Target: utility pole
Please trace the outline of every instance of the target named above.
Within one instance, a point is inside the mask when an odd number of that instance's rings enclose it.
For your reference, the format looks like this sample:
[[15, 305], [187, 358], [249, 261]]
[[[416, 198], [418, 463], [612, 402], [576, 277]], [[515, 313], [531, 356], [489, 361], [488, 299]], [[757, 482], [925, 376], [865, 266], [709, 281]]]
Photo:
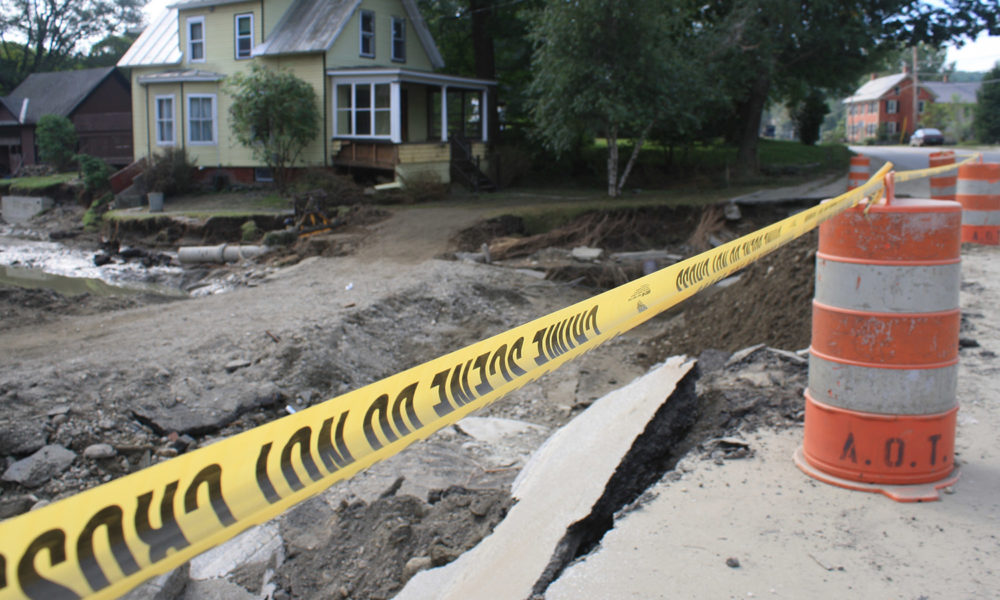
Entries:
[[912, 68], [913, 82], [912, 121], [914, 132], [918, 127], [919, 78], [918, 71], [918, 50], [915, 44], [912, 49]]

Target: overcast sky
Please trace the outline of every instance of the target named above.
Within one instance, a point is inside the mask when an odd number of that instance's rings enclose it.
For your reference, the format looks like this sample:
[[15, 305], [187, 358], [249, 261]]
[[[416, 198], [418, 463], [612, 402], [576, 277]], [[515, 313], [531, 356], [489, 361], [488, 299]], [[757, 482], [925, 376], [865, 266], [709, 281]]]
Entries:
[[[975, 42], [967, 44], [960, 49], [950, 48], [948, 53], [947, 62], [957, 62], [957, 69], [964, 71], [986, 71], [992, 68], [995, 63], [1000, 60], [1000, 37], [991, 37], [983, 34]], [[146, 7], [147, 21], [168, 5], [175, 3], [180, 0], [151, 0]]]

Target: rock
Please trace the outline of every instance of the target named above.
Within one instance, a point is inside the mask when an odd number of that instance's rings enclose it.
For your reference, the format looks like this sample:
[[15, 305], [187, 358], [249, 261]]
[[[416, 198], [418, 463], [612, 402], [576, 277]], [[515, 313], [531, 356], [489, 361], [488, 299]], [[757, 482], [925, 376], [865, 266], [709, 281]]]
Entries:
[[731, 355], [726, 364], [726, 367], [739, 363], [761, 349], [765, 348], [766, 344], [761, 343], [739, 350]]
[[91, 459], [101, 459], [110, 458], [116, 456], [116, 451], [111, 445], [102, 443], [92, 444], [85, 449], [83, 453], [86, 458]]
[[227, 363], [224, 367], [227, 373], [231, 373], [239, 369], [247, 367], [251, 365], [251, 361], [243, 359], [237, 359]]
[[727, 220], [734, 221], [741, 219], [742, 215], [739, 206], [734, 202], [730, 202], [725, 205], [724, 210], [724, 216]]
[[455, 560], [460, 554], [460, 552], [439, 542], [435, 542], [430, 548], [430, 559], [433, 566], [438, 567], [449, 563]]
[[[159, 396], [149, 396], [133, 412], [140, 421], [147, 422], [160, 432], [175, 431], [182, 434], [197, 435], [213, 432], [230, 423], [240, 415], [261, 408], [283, 403], [285, 399], [278, 387], [272, 382], [242, 383], [238, 385], [226, 385], [210, 387], [190, 378], [185, 378], [179, 382], [162, 391]], [[166, 406], [161, 400], [179, 400]]]
[[427, 569], [432, 566], [432, 559], [428, 556], [418, 556], [408, 560], [404, 566], [402, 574], [402, 579], [404, 582], [409, 580], [414, 575], [419, 572]]
[[93, 260], [94, 265], [99, 267], [104, 266], [112, 262], [112, 257], [102, 252], [94, 255]]
[[221, 579], [211, 579], [209, 580], [193, 580], [188, 583], [183, 598], [187, 600], [257, 600], [256, 596], [237, 584]]
[[26, 512], [31, 508], [35, 501], [34, 497], [27, 495], [10, 496], [6, 495], [0, 498], [0, 520], [9, 518]]
[[0, 426], [0, 456], [18, 455], [22, 456], [36, 452], [46, 444], [46, 439], [43, 422], [39, 420], [19, 420]]
[[18, 483], [26, 487], [34, 488], [43, 484], [69, 467], [77, 455], [73, 452], [59, 445], [47, 445], [28, 457], [16, 462], [7, 469], [2, 478], [3, 481]]
[[182, 598], [189, 580], [189, 564], [185, 564], [164, 574], [154, 577], [122, 596], [120, 600], [178, 600]]
[[731, 568], [740, 568], [740, 562], [738, 558], [732, 557], [726, 558], [726, 565]]
[[598, 260], [603, 256], [604, 250], [600, 248], [584, 247], [574, 247], [571, 252], [572, 257], [577, 260], [586, 261]]
[[275, 557], [278, 565], [284, 561], [283, 544], [277, 524], [270, 522], [263, 525], [250, 528], [232, 539], [201, 554], [190, 561], [190, 579], [195, 580], [209, 580], [225, 577], [240, 567], [249, 564], [259, 563], [270, 564]]

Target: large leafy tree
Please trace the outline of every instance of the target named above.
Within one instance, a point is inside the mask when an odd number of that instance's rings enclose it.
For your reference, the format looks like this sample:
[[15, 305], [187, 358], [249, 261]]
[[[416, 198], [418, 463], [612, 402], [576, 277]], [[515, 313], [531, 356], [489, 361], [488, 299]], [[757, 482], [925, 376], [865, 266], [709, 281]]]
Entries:
[[86, 40], [122, 33], [142, 23], [141, 9], [146, 0], [0, 0], [0, 86], [9, 91], [31, 73], [56, 70], [69, 66], [74, 56]]
[[716, 38], [715, 75], [729, 95], [730, 105], [720, 121], [728, 122], [729, 137], [738, 144], [736, 174], [748, 174], [757, 170], [757, 144], [762, 112], [770, 99], [796, 104], [813, 89], [820, 88], [836, 92], [848, 91], [860, 75], [874, 67], [904, 46], [919, 43], [937, 46], [947, 41], [971, 37], [981, 31], [1000, 32], [1000, 15], [995, 7], [995, 0], [946, 0], [932, 4], [914, 0], [713, 0], [703, 4], [701, 25]]
[[[684, 112], [683, 101], [697, 88], [694, 56], [687, 55], [691, 13], [681, 1], [667, 6], [657, 0], [549, 0], [536, 19], [530, 35], [534, 43], [533, 76], [529, 89], [533, 102], [532, 114], [537, 133], [544, 144], [557, 152], [569, 150], [580, 138], [581, 133], [605, 137], [608, 146], [607, 169], [608, 195], [619, 196], [641, 148], [656, 124], [669, 122], [672, 114]], [[632, 139], [632, 155], [622, 170], [619, 163], [619, 142]]]
[[[505, 108], [505, 118], [507, 122], [520, 120], [525, 114], [525, 90], [530, 79], [531, 47], [526, 40], [528, 25], [535, 10], [542, 5], [542, 0], [520, 0], [516, 2], [505, 0], [418, 0], [418, 4], [450, 73], [494, 80], [498, 82], [498, 90], [491, 90], [490, 105], [495, 112], [501, 102]], [[492, 129], [490, 137], [495, 140], [501, 120], [494, 114], [489, 120]]]
[[1000, 143], [1000, 61], [984, 76], [984, 82], [977, 95], [977, 103], [974, 116], [973, 128], [978, 140], [985, 143]]
[[270, 69], [255, 63], [249, 73], [234, 74], [227, 83], [227, 88], [234, 99], [230, 108], [233, 130], [240, 143], [252, 149], [254, 156], [271, 168], [279, 188], [283, 192], [287, 191], [290, 172], [306, 147], [316, 138], [321, 124], [316, 92], [313, 87], [290, 72]]

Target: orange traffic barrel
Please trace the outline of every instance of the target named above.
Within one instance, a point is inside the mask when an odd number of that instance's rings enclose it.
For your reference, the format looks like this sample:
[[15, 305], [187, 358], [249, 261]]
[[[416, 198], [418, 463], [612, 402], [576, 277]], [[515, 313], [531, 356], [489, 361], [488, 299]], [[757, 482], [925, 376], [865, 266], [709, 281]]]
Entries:
[[[957, 175], [956, 171], [952, 171], [946, 174], [930, 177], [930, 195], [931, 199], [942, 200], [955, 200]], [[929, 167], [932, 168], [955, 164], [955, 156], [954, 152], [950, 150], [943, 151], [929, 154]]]
[[961, 241], [989, 245], [1000, 245], [1000, 190], [1000, 163], [974, 163], [959, 166], [956, 199], [963, 207]]
[[861, 186], [870, 179], [870, 158], [866, 156], [851, 156], [850, 163], [850, 167], [848, 181], [848, 191]]
[[796, 464], [811, 477], [843, 487], [881, 493], [900, 501], [937, 500], [937, 490], [957, 481], [954, 454], [959, 323], [961, 206], [957, 202], [907, 199], [871, 207], [867, 214], [865, 202], [820, 225], [809, 371], [803, 445], [796, 454]]

